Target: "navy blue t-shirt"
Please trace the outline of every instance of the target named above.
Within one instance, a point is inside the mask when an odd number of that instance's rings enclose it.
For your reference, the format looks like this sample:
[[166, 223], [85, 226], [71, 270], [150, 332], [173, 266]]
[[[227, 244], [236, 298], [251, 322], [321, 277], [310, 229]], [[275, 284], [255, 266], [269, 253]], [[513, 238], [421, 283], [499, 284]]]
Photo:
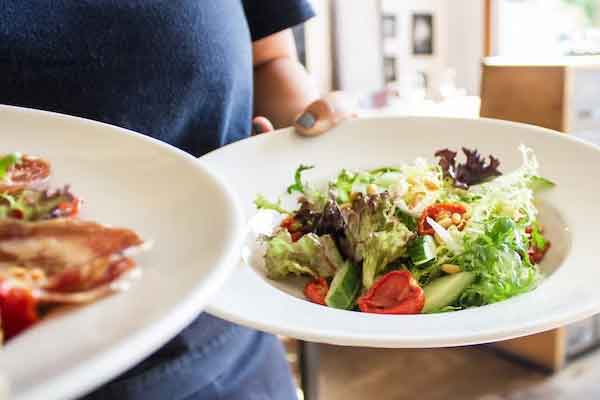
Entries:
[[306, 0], [70, 0], [0, 0], [0, 103], [36, 108], [74, 115], [105, 122], [150, 135], [198, 156], [226, 144], [248, 136], [251, 128], [253, 86], [251, 42], [300, 23], [312, 16], [312, 10]]

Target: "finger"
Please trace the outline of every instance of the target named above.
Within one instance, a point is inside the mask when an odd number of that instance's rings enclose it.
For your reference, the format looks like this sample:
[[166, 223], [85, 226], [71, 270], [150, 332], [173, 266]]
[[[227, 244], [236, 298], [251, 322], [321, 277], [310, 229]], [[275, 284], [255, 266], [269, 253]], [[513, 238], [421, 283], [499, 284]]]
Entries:
[[256, 135], [268, 132], [274, 131], [274, 128], [271, 122], [267, 118], [260, 116], [256, 117], [252, 120], [252, 135]]
[[306, 136], [314, 136], [325, 132], [331, 129], [342, 121], [356, 116], [355, 110], [356, 108], [352, 99], [348, 94], [338, 92], [329, 94], [311, 103], [296, 119], [294, 125], [297, 133]]

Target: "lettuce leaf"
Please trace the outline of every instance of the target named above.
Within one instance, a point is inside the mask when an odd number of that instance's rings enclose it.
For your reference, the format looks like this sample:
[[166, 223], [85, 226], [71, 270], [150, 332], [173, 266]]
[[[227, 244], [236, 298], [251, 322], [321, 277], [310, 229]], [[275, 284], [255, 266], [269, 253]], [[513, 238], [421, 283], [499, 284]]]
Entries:
[[527, 292], [535, 288], [540, 278], [540, 274], [535, 266], [531, 264], [527, 255], [527, 239], [524, 233], [525, 228], [507, 217], [500, 217], [489, 222], [487, 228], [483, 234], [474, 239], [465, 239], [465, 252], [453, 259], [452, 263], [460, 265], [463, 270], [476, 272], [478, 276], [477, 280], [463, 292], [459, 300], [459, 305], [464, 307], [484, 305], [504, 300], [519, 294]]
[[413, 235], [407, 227], [398, 221], [389, 225], [385, 230], [376, 232], [369, 237], [365, 243], [363, 251], [363, 286], [368, 289], [372, 286], [376, 276], [380, 274], [388, 264], [403, 256], [407, 250], [407, 244]]
[[386, 266], [406, 253], [407, 244], [414, 234], [395, 216], [395, 207], [393, 201], [387, 192], [367, 196], [360, 194], [353, 200], [351, 207], [342, 208], [342, 212], [345, 222], [345, 233], [346, 239], [344, 249], [347, 256], [356, 262], [363, 261], [363, 283], [366, 288], [371, 286], [376, 276], [384, 270]]
[[448, 149], [439, 150], [434, 155], [440, 159], [439, 164], [443, 171], [445, 177], [450, 178], [454, 181], [455, 186], [464, 188], [484, 182], [490, 179], [502, 175], [498, 169], [500, 164], [499, 160], [490, 155], [488, 163], [483, 159], [476, 149], [471, 150], [463, 147], [462, 150], [467, 160], [463, 163], [457, 163], [456, 160], [457, 153]]
[[292, 213], [282, 207], [282, 204], [280, 199], [276, 202], [272, 202], [267, 199], [262, 195], [259, 194], [255, 199], [254, 203], [257, 209], [268, 210], [272, 210], [278, 212], [282, 214], [286, 214], [291, 215]]
[[36, 221], [63, 217], [65, 212], [59, 206], [63, 203], [72, 203], [76, 199], [67, 186], [63, 189], [52, 191], [25, 190], [14, 193], [6, 193], [0, 194], [0, 218], [15, 217], [27, 221]]
[[555, 186], [555, 183], [543, 177], [534, 175], [530, 177], [529, 183], [529, 187], [535, 192], [543, 191], [544, 190], [549, 189]]
[[381, 194], [371, 195], [366, 195], [358, 194], [353, 201], [350, 207], [346, 207], [341, 210], [345, 223], [345, 233], [346, 239], [344, 248], [347, 256], [358, 263], [363, 260], [363, 252], [364, 246], [368, 239], [376, 232], [385, 230], [394, 215], [395, 207], [391, 198], [386, 192]]
[[307, 170], [313, 169], [315, 167], [301, 164], [296, 170], [294, 176], [294, 183], [287, 188], [287, 193], [290, 194], [297, 192], [303, 194], [305, 199], [311, 206], [314, 210], [321, 211], [328, 199], [327, 195], [313, 188], [307, 183], [302, 181], [302, 173]]
[[286, 230], [281, 230], [274, 236], [267, 239], [267, 250], [265, 254], [265, 266], [268, 277], [272, 279], [280, 279], [292, 274], [295, 275], [309, 275], [315, 277], [330, 277], [334, 275], [337, 269], [341, 268], [343, 264], [343, 260], [331, 236], [327, 235], [320, 237], [312, 233], [307, 234], [303, 236], [297, 241], [293, 243], [290, 233]]
[[21, 154], [19, 153], [10, 153], [0, 158], [0, 180], [4, 179], [5, 176], [9, 169], [14, 165], [20, 162], [21, 158]]
[[302, 181], [302, 173], [307, 170], [313, 169], [315, 167], [311, 165], [305, 165], [301, 164], [296, 170], [294, 176], [294, 183], [287, 188], [287, 194], [291, 194], [294, 192], [299, 192], [305, 194], [305, 187]]
[[548, 243], [541, 231], [539, 225], [536, 221], [533, 225], [532, 223], [531, 232], [531, 241], [533, 245], [534, 246], [538, 249], [545, 249]]

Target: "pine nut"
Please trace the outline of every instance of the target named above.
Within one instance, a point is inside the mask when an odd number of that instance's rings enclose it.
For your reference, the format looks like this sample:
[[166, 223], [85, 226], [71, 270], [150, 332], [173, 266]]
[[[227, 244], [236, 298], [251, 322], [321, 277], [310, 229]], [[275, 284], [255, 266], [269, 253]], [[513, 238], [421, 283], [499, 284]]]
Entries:
[[19, 279], [23, 279], [25, 278], [27, 274], [25, 269], [20, 267], [11, 267], [8, 269], [8, 273], [15, 278]]
[[457, 225], [461, 222], [462, 218], [462, 216], [458, 213], [453, 213], [451, 219], [453, 224]]
[[445, 217], [437, 221], [439, 224], [440, 225], [446, 229], [448, 229], [453, 223], [452, 219], [448, 218], [449, 217]]
[[429, 179], [426, 179], [425, 181], [425, 185], [427, 189], [431, 191], [435, 191], [435, 190], [439, 189], [439, 186], [434, 182]]
[[443, 271], [448, 274], [454, 274], [460, 272], [461, 270], [459, 266], [452, 264], [443, 264], [441, 268], [442, 270]]
[[35, 268], [30, 271], [30, 276], [33, 281], [41, 281], [45, 278], [45, 274], [43, 270], [39, 268]]
[[413, 208], [419, 203], [422, 201], [426, 194], [422, 192], [417, 192], [410, 203], [411, 208]]

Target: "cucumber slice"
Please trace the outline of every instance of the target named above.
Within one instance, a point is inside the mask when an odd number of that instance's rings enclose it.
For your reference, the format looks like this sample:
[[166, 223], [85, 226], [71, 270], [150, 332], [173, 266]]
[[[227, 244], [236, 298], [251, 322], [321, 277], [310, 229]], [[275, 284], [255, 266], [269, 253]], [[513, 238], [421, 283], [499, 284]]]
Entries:
[[359, 270], [356, 266], [349, 262], [346, 262], [344, 266], [337, 271], [330, 285], [330, 288], [326, 296], [325, 301], [326, 305], [333, 308], [344, 309], [350, 309], [353, 307], [355, 300], [359, 293], [361, 286], [361, 280]]
[[418, 266], [426, 263], [436, 258], [436, 252], [437, 248], [433, 236], [428, 235], [417, 237], [408, 248], [408, 254], [412, 261], [415, 266]]
[[444, 276], [435, 280], [423, 288], [425, 297], [425, 304], [421, 313], [429, 313], [437, 311], [451, 304], [458, 299], [460, 295], [475, 279], [475, 274], [471, 272], [460, 272], [458, 273]]

